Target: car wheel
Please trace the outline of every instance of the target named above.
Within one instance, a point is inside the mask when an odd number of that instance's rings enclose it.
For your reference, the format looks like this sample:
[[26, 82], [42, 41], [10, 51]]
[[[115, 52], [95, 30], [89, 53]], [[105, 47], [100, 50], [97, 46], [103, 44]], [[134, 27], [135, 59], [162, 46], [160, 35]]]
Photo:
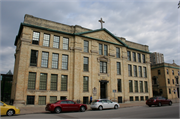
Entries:
[[8, 110], [7, 112], [7, 116], [12, 116], [14, 114], [14, 110], [10, 109], [12, 110]]
[[85, 112], [85, 107], [83, 106], [81, 106], [80, 109], [81, 112]]
[[147, 106], [151, 107], [151, 105], [149, 105]]
[[169, 102], [170, 107], [172, 104], [172, 102]]
[[100, 105], [98, 109], [101, 110], [104, 108], [101, 106]]
[[118, 105], [116, 105], [115, 104], [114, 109], [117, 109], [118, 107]]
[[158, 103], [159, 108], [161, 106], [163, 105], [160, 103]]
[[61, 112], [61, 108], [60, 107], [56, 107], [55, 110], [56, 113], [60, 113]]

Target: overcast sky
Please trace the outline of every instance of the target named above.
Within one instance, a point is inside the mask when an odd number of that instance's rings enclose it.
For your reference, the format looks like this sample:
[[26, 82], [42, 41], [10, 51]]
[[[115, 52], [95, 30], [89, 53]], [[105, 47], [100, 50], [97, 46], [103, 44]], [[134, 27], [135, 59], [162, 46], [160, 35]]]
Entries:
[[6, 0], [0, 0], [0, 8], [1, 14], [0, 18], [1, 22], [0, 29], [0, 73], [7, 73], [9, 69], [14, 73], [14, 56], [15, 50], [14, 41], [19, 29], [20, 23], [23, 22], [25, 14], [29, 14], [37, 17], [61, 23], [69, 25], [77, 25], [94, 30], [102, 27], [98, 21], [101, 17], [106, 22], [102, 26], [117, 36], [126, 38], [126, 40], [150, 46], [149, 47], [150, 52], [156, 52], [163, 53], [165, 58], [165, 63], [173, 63], [174, 59], [176, 64], [180, 65], [180, 9], [178, 9], [178, 4], [179, 0], [70, 0]]

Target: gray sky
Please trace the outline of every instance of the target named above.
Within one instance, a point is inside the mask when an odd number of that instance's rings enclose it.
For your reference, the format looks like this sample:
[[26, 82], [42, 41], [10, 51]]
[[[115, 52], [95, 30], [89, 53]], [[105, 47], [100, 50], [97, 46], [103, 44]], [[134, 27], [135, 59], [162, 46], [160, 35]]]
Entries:
[[126, 38], [126, 40], [150, 46], [149, 47], [150, 52], [159, 52], [164, 54], [166, 63], [173, 63], [172, 60], [175, 60], [176, 64], [180, 65], [180, 9], [178, 9], [178, 4], [179, 0], [70, 0], [6, 0], [0, 0], [1, 21], [0, 30], [0, 73], [7, 73], [9, 69], [14, 73], [14, 56], [15, 50], [14, 41], [19, 29], [20, 23], [23, 22], [25, 14], [29, 14], [37, 17], [61, 23], [69, 25], [77, 25], [94, 30], [100, 28], [101, 26], [98, 20], [102, 17], [105, 22], [102, 26], [117, 36]]

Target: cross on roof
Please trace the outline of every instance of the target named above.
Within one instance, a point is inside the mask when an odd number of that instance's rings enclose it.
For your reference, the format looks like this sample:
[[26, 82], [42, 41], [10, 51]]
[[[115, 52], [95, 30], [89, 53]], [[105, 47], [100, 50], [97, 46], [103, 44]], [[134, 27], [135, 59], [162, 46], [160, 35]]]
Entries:
[[103, 23], [104, 23], [106, 22], [102, 20], [102, 17], [99, 21], [101, 24], [101, 30], [103, 27]]

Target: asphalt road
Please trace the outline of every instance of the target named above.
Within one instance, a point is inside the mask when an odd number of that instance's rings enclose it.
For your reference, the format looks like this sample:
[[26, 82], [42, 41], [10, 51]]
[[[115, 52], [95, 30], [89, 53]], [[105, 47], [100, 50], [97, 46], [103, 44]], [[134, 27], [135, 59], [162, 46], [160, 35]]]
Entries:
[[164, 106], [160, 107], [154, 106], [150, 107], [146, 106], [134, 107], [124, 108], [120, 108], [116, 110], [114, 109], [108, 109], [100, 111], [98, 110], [92, 110], [84, 112], [63, 112], [59, 114], [47, 112], [46, 113], [32, 114], [20, 115], [16, 115], [11, 117], [3, 116], [0, 118], [7, 119], [19, 118], [28, 119], [35, 119], [35, 118], [39, 119], [50, 118], [48, 119], [55, 118], [59, 119], [66, 118], [90, 118], [88, 119], [95, 118], [93, 119], [102, 118], [177, 118], [179, 119], [179, 103], [176, 103], [171, 106]]

